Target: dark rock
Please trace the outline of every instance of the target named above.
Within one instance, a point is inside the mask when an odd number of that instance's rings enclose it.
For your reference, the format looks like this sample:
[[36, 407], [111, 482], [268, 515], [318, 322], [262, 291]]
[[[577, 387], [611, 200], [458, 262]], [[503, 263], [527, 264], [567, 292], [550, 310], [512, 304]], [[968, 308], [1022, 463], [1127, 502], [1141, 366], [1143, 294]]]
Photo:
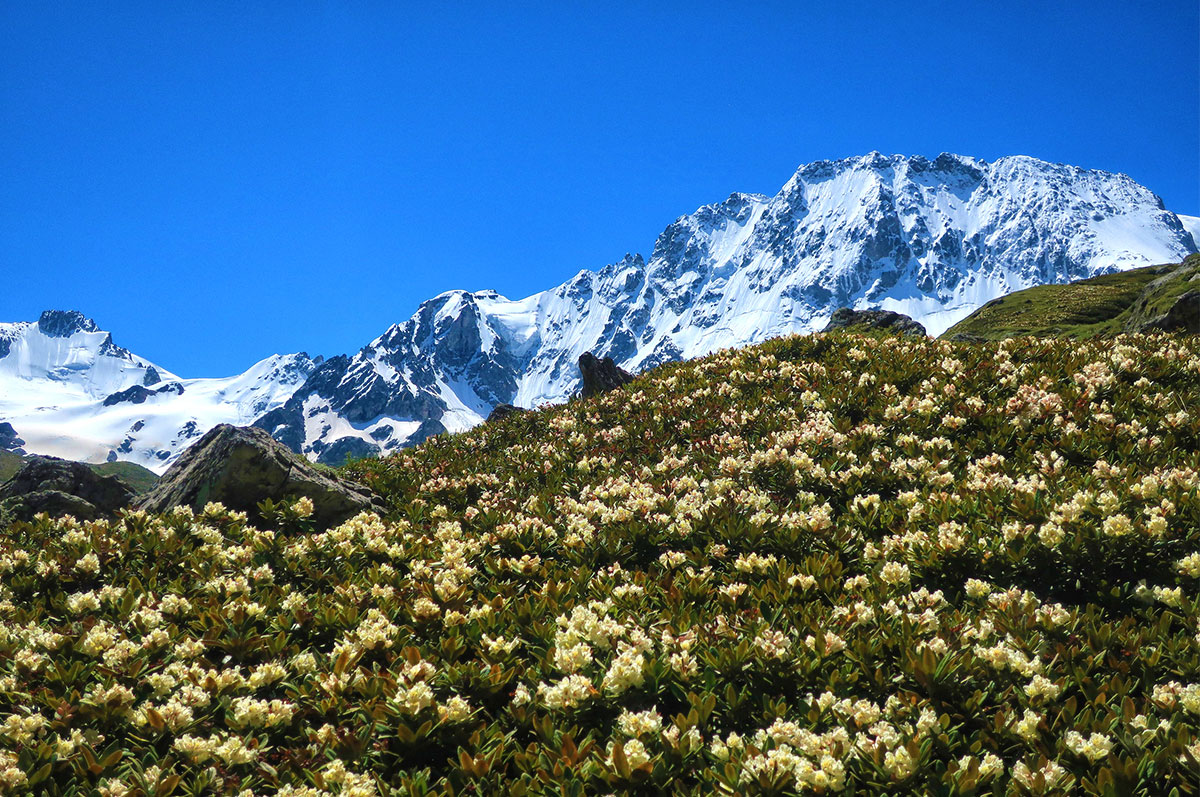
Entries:
[[336, 524], [362, 511], [383, 511], [382, 502], [366, 488], [321, 471], [274, 439], [263, 429], [222, 424], [212, 429], [180, 456], [152, 490], [141, 499], [139, 507], [152, 512], [163, 512], [181, 504], [198, 510], [212, 500], [258, 519], [257, 504], [263, 500], [292, 501], [306, 495], [314, 504], [314, 519], [321, 527]]
[[155, 367], [151, 366], [145, 371], [142, 384], [148, 387], [156, 384], [161, 381], [161, 377]]
[[584, 398], [605, 393], [620, 387], [632, 381], [634, 376], [618, 367], [611, 357], [598, 358], [589, 352], [585, 352], [579, 358], [578, 362], [583, 382], [582, 394]]
[[22, 455], [26, 455], [26, 451], [21, 447], [26, 443], [19, 436], [11, 424], [7, 422], [0, 422], [0, 451], [6, 451]]
[[127, 389], [111, 394], [104, 399], [103, 406], [113, 406], [119, 403], [125, 403], [140, 404], [144, 402], [155, 393], [140, 385], [133, 385]]
[[950, 342], [969, 343], [975, 344], [986, 343], [987, 339], [981, 336], [971, 333], [959, 332], [951, 335], [947, 338]]
[[36, 513], [47, 512], [52, 515], [71, 514], [82, 520], [113, 516], [119, 509], [129, 506], [135, 495], [133, 489], [116, 477], [98, 474], [87, 464], [50, 457], [35, 456], [30, 458], [14, 476], [0, 486], [0, 501], [6, 512], [20, 519], [30, 519]]
[[519, 414], [529, 411], [523, 408], [510, 404], [499, 404], [493, 408], [486, 421], [491, 422], [503, 419], [510, 416]]
[[57, 310], [47, 310], [42, 313], [38, 322], [38, 328], [45, 335], [51, 337], [69, 337], [77, 332], [97, 332], [98, 328], [95, 322], [76, 310], [65, 311]]
[[430, 418], [423, 421], [415, 432], [411, 435], [406, 443], [407, 446], [415, 446], [436, 435], [445, 433], [447, 430], [440, 420], [435, 418]]
[[1142, 332], [1154, 332], [1158, 331], [1195, 333], [1200, 333], [1200, 291], [1192, 290], [1179, 296], [1169, 310], [1164, 314], [1148, 321], [1140, 327]]
[[851, 327], [864, 327], [870, 329], [886, 330], [897, 334], [924, 337], [928, 336], [925, 327], [907, 315], [885, 310], [855, 310], [844, 307], [834, 312], [829, 322], [822, 332], [826, 332]]
[[[383, 416], [421, 421], [421, 425], [407, 443], [416, 444], [429, 435], [445, 431], [439, 420], [444, 411], [442, 400], [434, 393], [426, 389], [395, 388], [380, 377], [368, 364], [341, 355], [326, 360], [314, 369], [303, 383], [285, 404], [259, 417], [253, 425], [266, 431], [293, 451], [319, 454], [319, 461], [325, 462], [329, 452], [340, 441], [319, 439], [306, 445], [308, 423], [305, 406], [310, 417], [332, 410], [354, 424], [372, 424]], [[372, 438], [382, 442], [392, 443], [384, 438]]]
[[317, 461], [323, 464], [334, 466], [341, 466], [351, 459], [360, 459], [377, 456], [380, 452], [379, 447], [360, 438], [348, 436], [336, 440], [321, 450]]
[[134, 385], [124, 390], [108, 395], [103, 402], [103, 406], [111, 406], [124, 402], [135, 404], [141, 404], [154, 395], [169, 393], [181, 395], [185, 392], [181, 383], [173, 382], [164, 385], [155, 390], [150, 390], [141, 385]]

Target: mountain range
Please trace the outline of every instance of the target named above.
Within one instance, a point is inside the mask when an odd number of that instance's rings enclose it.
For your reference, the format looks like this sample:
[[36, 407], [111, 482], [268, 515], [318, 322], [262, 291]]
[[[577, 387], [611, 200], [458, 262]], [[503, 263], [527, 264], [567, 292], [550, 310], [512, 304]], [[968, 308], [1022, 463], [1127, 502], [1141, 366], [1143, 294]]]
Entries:
[[870, 155], [802, 165], [774, 196], [738, 193], [673, 221], [657, 239], [648, 258], [635, 254], [518, 301], [491, 291], [451, 290], [422, 303], [411, 318], [394, 325], [353, 355], [311, 358], [303, 353], [269, 357], [239, 375], [223, 379], [183, 379], [114, 344], [111, 336], [78, 311], [48, 311], [35, 323], [0, 324], [0, 419], [13, 427], [7, 446], [89, 461], [127, 459], [162, 472], [193, 439], [218, 423], [253, 424], [313, 459], [333, 463], [416, 443], [433, 434], [470, 428], [502, 402], [526, 407], [565, 400], [580, 386], [576, 361], [584, 351], [611, 357], [630, 372], [784, 334], [821, 328], [838, 307], [881, 308], [906, 313], [937, 335], [986, 302], [1015, 290], [1181, 260], [1198, 249], [1200, 219], [1169, 212], [1154, 193], [1124, 175], [1013, 156], [992, 161], [947, 154], [935, 158]]

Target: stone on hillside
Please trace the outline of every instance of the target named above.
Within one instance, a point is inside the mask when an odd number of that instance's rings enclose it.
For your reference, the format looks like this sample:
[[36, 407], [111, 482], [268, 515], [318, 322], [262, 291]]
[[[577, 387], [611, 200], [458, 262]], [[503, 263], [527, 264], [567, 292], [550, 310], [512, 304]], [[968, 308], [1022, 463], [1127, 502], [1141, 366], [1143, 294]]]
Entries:
[[312, 500], [314, 507], [313, 519], [321, 526], [331, 526], [364, 511], [384, 511], [381, 501], [366, 488], [343, 479], [334, 474], [322, 472], [261, 429], [223, 424], [212, 429], [180, 456], [154, 488], [141, 499], [139, 507], [152, 512], [164, 512], [181, 504], [199, 511], [207, 502], [219, 502], [230, 508], [244, 512], [257, 519], [257, 504], [264, 500], [293, 501], [305, 496]]
[[0, 486], [0, 501], [6, 513], [20, 519], [29, 520], [35, 513], [46, 512], [54, 516], [70, 514], [82, 520], [113, 516], [119, 509], [129, 506], [135, 497], [134, 489], [118, 478], [99, 474], [86, 464], [51, 457], [31, 456], [15, 475]]
[[1153, 332], [1160, 331], [1175, 332], [1200, 333], [1200, 290], [1191, 290], [1179, 296], [1169, 310], [1164, 314], [1148, 321], [1140, 327], [1142, 332]]
[[829, 322], [822, 332], [853, 327], [861, 327], [884, 330], [902, 335], [927, 337], [927, 331], [924, 326], [906, 315], [892, 311], [882, 310], [855, 310], [843, 307], [834, 312]]
[[978, 344], [987, 342], [987, 338], [972, 333], [962, 332], [957, 332], [947, 338], [951, 342]]
[[634, 376], [620, 368], [611, 357], [598, 358], [589, 352], [585, 352], [579, 358], [578, 362], [583, 381], [582, 395], [586, 398], [608, 392], [624, 385], [632, 381]]
[[529, 411], [523, 408], [510, 404], [504, 403], [495, 406], [485, 421], [490, 422], [501, 420], [510, 416], [519, 414]]

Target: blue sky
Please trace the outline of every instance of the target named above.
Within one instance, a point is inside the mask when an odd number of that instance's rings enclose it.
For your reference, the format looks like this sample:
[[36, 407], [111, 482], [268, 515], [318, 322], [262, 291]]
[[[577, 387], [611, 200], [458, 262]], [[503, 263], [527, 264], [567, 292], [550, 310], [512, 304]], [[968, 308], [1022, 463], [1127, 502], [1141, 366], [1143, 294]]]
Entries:
[[7, 1], [0, 16], [0, 321], [33, 319], [45, 308], [79, 308], [113, 331], [116, 341], [184, 376], [233, 374], [272, 352], [351, 353], [442, 290], [494, 288], [516, 299], [651, 246], [671, 220], [737, 190], [774, 193], [801, 163], [876, 151], [933, 156], [945, 150], [990, 159], [1013, 153], [1126, 173], [1154, 190], [1175, 211], [1200, 216], [1200, 22], [1195, 1], [946, 3], [942, 2], [577, 3], [57, 2]]

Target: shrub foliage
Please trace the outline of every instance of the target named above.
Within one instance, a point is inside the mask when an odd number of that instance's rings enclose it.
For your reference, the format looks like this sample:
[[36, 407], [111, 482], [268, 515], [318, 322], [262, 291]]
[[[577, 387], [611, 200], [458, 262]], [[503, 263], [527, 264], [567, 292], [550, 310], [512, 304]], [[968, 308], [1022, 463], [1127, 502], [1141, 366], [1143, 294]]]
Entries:
[[389, 517], [362, 515], [334, 529], [313, 528], [307, 503], [266, 507], [267, 529], [217, 505], [156, 516], [129, 511], [112, 523], [43, 518], [10, 526], [0, 541], [0, 790], [57, 794], [519, 794], [664, 793], [1196, 794], [1200, 777], [1200, 630], [1196, 583], [1200, 575], [1200, 343], [1167, 335], [1078, 342], [1025, 338], [983, 345], [838, 334], [788, 338], [662, 368], [607, 396], [519, 415], [350, 469], [390, 500]]

